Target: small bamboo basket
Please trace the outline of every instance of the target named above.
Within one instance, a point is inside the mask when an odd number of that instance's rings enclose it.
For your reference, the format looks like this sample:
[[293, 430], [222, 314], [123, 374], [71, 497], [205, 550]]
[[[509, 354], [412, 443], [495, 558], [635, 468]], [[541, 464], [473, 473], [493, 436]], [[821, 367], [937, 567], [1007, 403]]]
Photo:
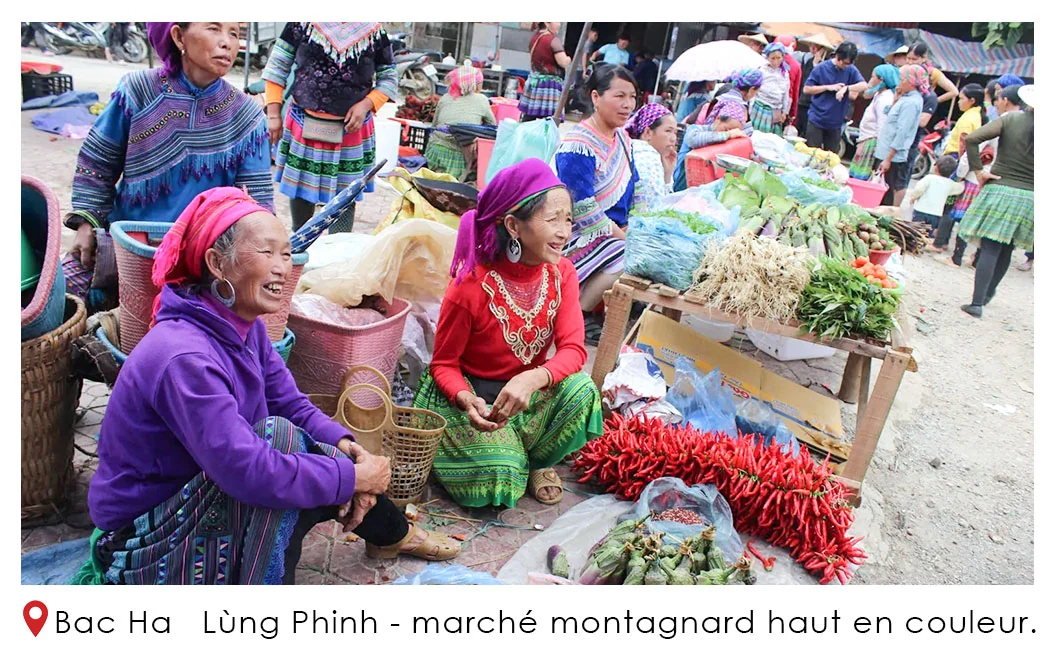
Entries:
[[[391, 480], [387, 494], [396, 505], [402, 506], [420, 499], [431, 471], [438, 447], [446, 426], [446, 420], [439, 414], [424, 409], [392, 405], [388, 381], [382, 373], [368, 366], [355, 366], [347, 372], [343, 381], [344, 389], [340, 396], [308, 395], [309, 399], [352, 433], [356, 441], [369, 452], [386, 456], [391, 464]], [[380, 380], [385, 386], [385, 390], [367, 380], [349, 384], [360, 371], [372, 374], [371, 382]]]
[[72, 377], [70, 359], [71, 342], [86, 332], [86, 307], [80, 299], [66, 294], [64, 323], [56, 329], [39, 337], [21, 343], [21, 441], [21, 515], [24, 525], [60, 512], [65, 503], [68, 482], [71, 474], [74, 438], [74, 423], [81, 381]]

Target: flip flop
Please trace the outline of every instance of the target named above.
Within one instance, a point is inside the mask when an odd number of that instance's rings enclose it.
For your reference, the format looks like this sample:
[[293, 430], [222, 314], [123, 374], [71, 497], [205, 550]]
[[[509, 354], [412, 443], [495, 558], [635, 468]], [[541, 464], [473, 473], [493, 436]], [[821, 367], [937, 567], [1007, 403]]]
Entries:
[[[371, 558], [386, 559], [396, 558], [400, 554], [407, 554], [431, 561], [438, 561], [449, 560], [456, 557], [462, 549], [461, 545], [453, 539], [436, 531], [429, 531], [413, 524], [404, 538], [391, 545], [381, 547], [366, 543], [366, 555]], [[401, 548], [423, 532], [427, 533], [420, 544], [411, 549], [405, 550]]]
[[[545, 505], [553, 505], [558, 503], [562, 500], [563, 492], [563, 487], [562, 482], [556, 471], [552, 468], [547, 468], [543, 469], [530, 471], [528, 488], [534, 498], [541, 503]], [[558, 495], [549, 499], [544, 499], [540, 494], [542, 489], [548, 487], [557, 487], [559, 491]]]

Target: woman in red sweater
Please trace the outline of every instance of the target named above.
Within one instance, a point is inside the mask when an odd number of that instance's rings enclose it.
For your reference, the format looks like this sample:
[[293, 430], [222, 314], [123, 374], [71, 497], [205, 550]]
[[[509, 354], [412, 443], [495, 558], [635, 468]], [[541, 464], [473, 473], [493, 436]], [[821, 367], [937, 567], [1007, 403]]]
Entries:
[[433, 469], [453, 499], [465, 507], [514, 506], [527, 489], [543, 504], [560, 502], [563, 487], [553, 465], [603, 432], [599, 393], [588, 376], [580, 371], [587, 360], [576, 270], [561, 253], [572, 232], [571, 196], [546, 162], [530, 159], [500, 171], [479, 196], [478, 207], [462, 216], [451, 274], [454, 280], [445, 295], [438, 323], [431, 372], [422, 379], [414, 404], [443, 415], [448, 423]]

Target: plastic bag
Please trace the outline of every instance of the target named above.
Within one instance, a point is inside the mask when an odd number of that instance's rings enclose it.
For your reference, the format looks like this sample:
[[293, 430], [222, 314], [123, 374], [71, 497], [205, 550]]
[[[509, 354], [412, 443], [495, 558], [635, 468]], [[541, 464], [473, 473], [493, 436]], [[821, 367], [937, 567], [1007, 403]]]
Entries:
[[707, 375], [703, 375], [695, 366], [692, 360], [680, 355], [675, 362], [676, 369], [675, 378], [665, 399], [681, 412], [685, 423], [703, 432], [714, 431], [723, 432], [731, 436], [737, 436], [735, 417], [736, 410], [732, 391], [722, 385], [722, 375], [717, 367]]
[[291, 311], [299, 315], [324, 322], [341, 326], [354, 328], [366, 326], [384, 320], [385, 316], [378, 311], [370, 308], [348, 308], [333, 302], [321, 295], [306, 293], [294, 295], [291, 302]]
[[717, 196], [722, 189], [723, 181], [717, 180], [709, 184], [691, 188], [665, 196], [655, 203], [655, 209], [674, 209], [678, 211], [698, 213], [705, 221], [712, 223], [717, 229], [717, 238], [724, 238], [730, 236], [736, 228], [739, 220], [738, 213], [728, 209], [718, 201]]
[[529, 158], [537, 158], [549, 163], [556, 152], [560, 139], [558, 128], [552, 119], [548, 118], [520, 123], [508, 119], [500, 122], [497, 131], [496, 141], [486, 174], [486, 182], [490, 181], [499, 170], [518, 163]]
[[345, 306], [358, 306], [363, 298], [376, 293], [389, 302], [396, 296], [411, 302], [440, 303], [450, 280], [449, 271], [454, 252], [457, 231], [440, 224], [421, 219], [411, 219], [389, 227], [377, 236], [369, 251], [359, 252], [355, 257], [304, 273], [299, 282], [297, 292], [318, 294]]
[[714, 485], [696, 485], [691, 487], [678, 477], [662, 477], [651, 482], [640, 495], [633, 512], [621, 519], [632, 517], [640, 519], [651, 513], [658, 514], [668, 509], [681, 508], [697, 513], [706, 524], [692, 525], [660, 520], [651, 518], [647, 524], [649, 529], [667, 534], [675, 539], [666, 538], [665, 542], [677, 544], [685, 538], [698, 535], [706, 526], [711, 525], [716, 528], [715, 544], [719, 545], [728, 563], [733, 563], [742, 553], [742, 543], [735, 529], [729, 504]]
[[393, 581], [391, 585], [502, 585], [505, 583], [486, 573], [472, 570], [462, 565], [457, 564], [444, 566], [432, 564], [428, 566], [423, 570], [413, 575], [402, 576]]
[[744, 434], [757, 434], [762, 436], [764, 447], [769, 446], [772, 442], [776, 443], [788, 453], [795, 455], [799, 452], [800, 446], [794, 435], [778, 417], [770, 405], [750, 397], [742, 400], [737, 404], [735, 419], [738, 430]]
[[694, 232], [677, 219], [667, 217], [646, 215], [629, 218], [625, 250], [625, 270], [628, 274], [640, 276], [682, 290], [688, 289], [693, 283], [693, 274], [702, 261], [710, 235], [701, 235]]
[[648, 402], [662, 399], [666, 395], [667, 387], [663, 374], [653, 358], [640, 350], [626, 347], [621, 351], [616, 368], [605, 377], [602, 389], [603, 402], [612, 410], [622, 413], [622, 408], [629, 404], [643, 400]]
[[822, 180], [813, 170], [806, 168], [780, 174], [779, 178], [788, 189], [788, 196], [805, 205], [816, 203], [833, 206], [850, 203], [853, 193], [847, 185], [836, 191], [831, 190], [817, 186], [811, 182]]
[[[402, 174], [410, 174], [406, 168], [396, 168], [385, 181], [397, 192], [398, 196], [392, 203], [388, 214], [375, 229], [375, 235], [379, 234], [393, 225], [399, 225], [410, 219], [425, 219], [437, 222], [457, 231], [460, 221], [460, 215], [438, 209], [425, 199]], [[448, 182], [458, 182], [456, 178], [446, 173], [437, 173], [423, 167], [414, 171], [414, 178]]]

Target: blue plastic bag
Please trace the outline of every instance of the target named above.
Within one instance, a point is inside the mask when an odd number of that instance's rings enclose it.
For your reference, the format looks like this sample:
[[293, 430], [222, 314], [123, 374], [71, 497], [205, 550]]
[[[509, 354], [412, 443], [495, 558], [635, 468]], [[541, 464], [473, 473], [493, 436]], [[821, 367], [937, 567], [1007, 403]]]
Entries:
[[560, 140], [558, 128], [551, 117], [529, 122], [518, 123], [512, 120], [504, 120], [500, 122], [497, 130], [496, 141], [486, 174], [486, 184], [503, 168], [514, 165], [529, 158], [538, 158], [549, 164], [556, 151]]
[[794, 435], [779, 418], [771, 406], [754, 398], [746, 398], [737, 404], [735, 420], [738, 430], [744, 434], [756, 434], [762, 436], [762, 442], [765, 447], [775, 442], [786, 452], [795, 456], [799, 452], [800, 446]]
[[788, 189], [788, 197], [795, 199], [802, 204], [809, 205], [815, 203], [819, 203], [829, 206], [836, 206], [850, 202], [853, 194], [850, 188], [844, 185], [838, 192], [812, 185], [812, 181], [820, 181], [821, 177], [808, 167], [800, 170], [789, 171], [779, 175], [779, 179]]
[[639, 276], [668, 285], [679, 290], [687, 290], [693, 283], [693, 275], [701, 262], [709, 240], [717, 234], [700, 235], [692, 231], [680, 221], [667, 217], [647, 215], [630, 217], [625, 248], [625, 271], [629, 274]]
[[733, 563], [742, 553], [742, 543], [735, 529], [729, 504], [714, 485], [701, 485], [687, 486], [682, 479], [675, 477], [663, 477], [654, 480], [645, 488], [637, 501], [634, 512], [620, 519], [641, 519], [651, 512], [658, 514], [668, 509], [681, 508], [697, 513], [707, 524], [703, 525], [692, 525], [660, 520], [649, 520], [647, 527], [652, 532], [657, 531], [667, 534], [665, 542], [677, 544], [686, 538], [698, 535], [708, 524], [716, 528], [715, 542], [721, 549], [728, 563]]
[[675, 363], [676, 368], [675, 379], [666, 397], [667, 401], [682, 413], [684, 423], [702, 432], [716, 431], [725, 433], [732, 437], [737, 435], [733, 392], [722, 385], [722, 375], [717, 367], [707, 375], [703, 375], [695, 366], [692, 360], [683, 356], [678, 356]]
[[393, 581], [391, 585], [505, 585], [488, 573], [471, 570], [463, 565], [454, 564], [445, 566], [439, 565], [430, 565], [415, 575], [402, 576]]

